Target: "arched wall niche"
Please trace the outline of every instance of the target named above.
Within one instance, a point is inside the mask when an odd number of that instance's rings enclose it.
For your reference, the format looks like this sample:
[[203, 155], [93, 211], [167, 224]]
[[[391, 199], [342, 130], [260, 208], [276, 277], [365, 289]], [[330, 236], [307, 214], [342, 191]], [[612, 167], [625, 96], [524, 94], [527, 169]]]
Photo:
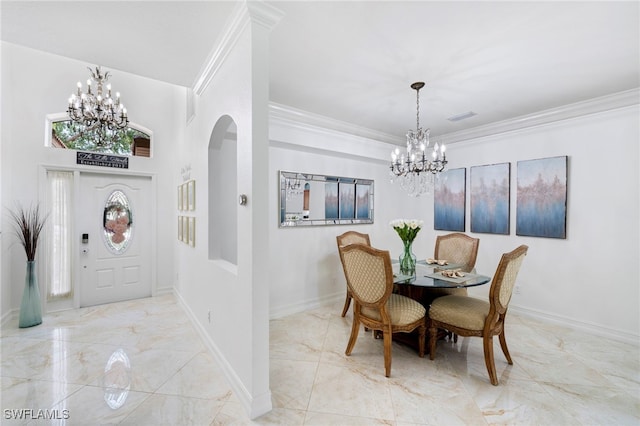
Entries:
[[238, 245], [237, 236], [237, 204], [236, 200], [237, 188], [237, 127], [235, 121], [227, 114], [218, 119], [212, 131], [209, 142], [208, 151], [208, 239], [209, 259], [226, 261], [237, 266], [237, 249]]

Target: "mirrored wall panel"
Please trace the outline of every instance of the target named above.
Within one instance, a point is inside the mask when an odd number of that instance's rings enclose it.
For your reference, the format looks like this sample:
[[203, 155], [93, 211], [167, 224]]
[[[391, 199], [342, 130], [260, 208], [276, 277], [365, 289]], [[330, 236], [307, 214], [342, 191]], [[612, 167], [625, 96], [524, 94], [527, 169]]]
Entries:
[[374, 203], [374, 180], [366, 179], [321, 175], [295, 172], [279, 171], [279, 223], [280, 227], [292, 227], [321, 225], [362, 224], [368, 224], [373, 223]]

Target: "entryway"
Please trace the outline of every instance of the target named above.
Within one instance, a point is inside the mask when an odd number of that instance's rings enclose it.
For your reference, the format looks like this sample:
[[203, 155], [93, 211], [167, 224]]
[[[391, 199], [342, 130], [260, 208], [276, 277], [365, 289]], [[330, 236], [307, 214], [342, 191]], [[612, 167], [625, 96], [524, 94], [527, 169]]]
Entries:
[[77, 281], [80, 294], [80, 307], [90, 306], [151, 296], [152, 289], [151, 276], [151, 239], [152, 189], [151, 178], [147, 176], [126, 176], [110, 174], [88, 173], [80, 173], [80, 182], [77, 203], [75, 228], [78, 235], [78, 277]]

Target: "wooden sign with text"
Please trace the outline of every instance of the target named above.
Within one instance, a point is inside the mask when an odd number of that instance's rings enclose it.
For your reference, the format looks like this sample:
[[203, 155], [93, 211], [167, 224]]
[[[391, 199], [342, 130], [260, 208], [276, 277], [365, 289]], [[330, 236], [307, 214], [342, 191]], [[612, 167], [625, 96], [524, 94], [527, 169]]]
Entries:
[[121, 168], [128, 169], [128, 157], [110, 155], [97, 153], [83, 152], [78, 151], [77, 154], [77, 164], [97, 166], [106, 167]]

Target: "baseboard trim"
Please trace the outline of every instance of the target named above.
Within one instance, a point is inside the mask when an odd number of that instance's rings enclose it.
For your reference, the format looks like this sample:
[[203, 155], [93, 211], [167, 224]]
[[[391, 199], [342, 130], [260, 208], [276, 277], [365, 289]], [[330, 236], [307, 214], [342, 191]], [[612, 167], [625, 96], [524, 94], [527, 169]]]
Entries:
[[[528, 317], [545, 322], [559, 325], [597, 336], [610, 338], [615, 340], [640, 346], [640, 336], [627, 332], [602, 326], [597, 324], [580, 321], [567, 317], [547, 312], [532, 309], [512, 304], [508, 307], [510, 311], [524, 317]], [[270, 311], [270, 319], [275, 319], [333, 304], [340, 300], [343, 300], [345, 296], [343, 292], [339, 292], [322, 298], [310, 299], [297, 303], [284, 306], [278, 307]]]
[[564, 316], [511, 304], [510, 303], [509, 310], [518, 314], [524, 317], [529, 317], [535, 319], [569, 328], [596, 336], [609, 338], [615, 340], [640, 346], [640, 336], [625, 331], [614, 329], [593, 323], [580, 321]]
[[0, 322], [1, 325], [4, 326], [14, 319], [18, 317], [19, 309], [12, 309], [7, 312], [3, 315], [2, 316]]
[[342, 290], [341, 292], [313, 299], [308, 299], [304, 301], [288, 305], [281, 306], [270, 310], [269, 319], [275, 319], [325, 306], [336, 303], [336, 302], [345, 298], [345, 294]]
[[157, 288], [152, 296], [153, 297], [155, 297], [170, 294], [174, 294], [175, 296], [174, 288], [172, 287], [160, 287], [162, 288]]
[[179, 304], [184, 310], [203, 342], [218, 364], [221, 368], [234, 394], [240, 402], [248, 416], [253, 419], [272, 410], [271, 391], [254, 399], [244, 385], [216, 344], [211, 338], [200, 322], [198, 322], [195, 315], [183, 298], [178, 290], [174, 288], [173, 292]]

